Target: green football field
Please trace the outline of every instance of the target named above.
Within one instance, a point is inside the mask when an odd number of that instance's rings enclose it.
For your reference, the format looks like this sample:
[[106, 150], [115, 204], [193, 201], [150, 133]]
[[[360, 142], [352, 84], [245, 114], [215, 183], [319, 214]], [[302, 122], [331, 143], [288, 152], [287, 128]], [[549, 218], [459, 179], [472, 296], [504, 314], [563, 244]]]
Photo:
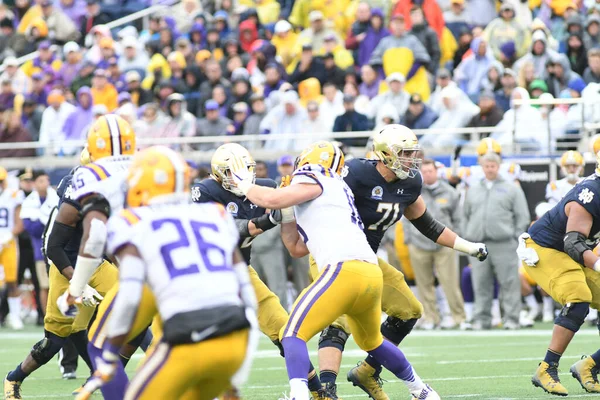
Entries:
[[[530, 378], [545, 351], [550, 335], [551, 326], [547, 324], [537, 324], [536, 329], [511, 332], [499, 330], [483, 332], [440, 331], [428, 332], [415, 331], [405, 341], [401, 347], [421, 377], [439, 392], [443, 399], [494, 399], [498, 400], [521, 399], [554, 399], [531, 385]], [[279, 357], [278, 352], [267, 339], [262, 338], [249, 382], [243, 389], [244, 398], [252, 400], [278, 400], [288, 388], [284, 361]], [[56, 362], [51, 362], [29, 378], [23, 386], [23, 398], [40, 399], [72, 399], [69, 393], [83, 381], [85, 369], [80, 367], [78, 372], [81, 378], [74, 381], [61, 380]], [[570, 366], [583, 354], [592, 352], [600, 347], [600, 339], [596, 328], [584, 328], [579, 332], [563, 358], [560, 377], [570, 392], [569, 398], [600, 398], [586, 393], [568, 372]], [[17, 364], [42, 335], [39, 329], [29, 328], [22, 332], [14, 333], [5, 329], [0, 331], [0, 363], [3, 375]], [[345, 373], [365, 355], [350, 341], [344, 356], [339, 382], [339, 394], [342, 399], [367, 399], [366, 395], [346, 382]], [[384, 387], [392, 400], [411, 398], [404, 386], [388, 373], [383, 375], [387, 382]], [[141, 355], [136, 355], [128, 370], [129, 374], [133, 374], [137, 363], [141, 360]], [[312, 360], [316, 363], [316, 340], [309, 344]], [[100, 399], [102, 395], [96, 394], [94, 398]]]

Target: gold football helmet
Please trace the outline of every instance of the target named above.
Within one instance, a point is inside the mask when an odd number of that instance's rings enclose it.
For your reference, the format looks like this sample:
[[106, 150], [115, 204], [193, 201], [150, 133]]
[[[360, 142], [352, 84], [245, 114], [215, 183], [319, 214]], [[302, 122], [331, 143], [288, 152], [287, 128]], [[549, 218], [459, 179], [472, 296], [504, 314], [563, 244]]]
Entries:
[[137, 207], [150, 204], [152, 200], [158, 197], [176, 194], [186, 194], [189, 190], [189, 175], [190, 173], [188, 165], [182, 157], [174, 151], [164, 146], [154, 146], [137, 153], [129, 170], [128, 181], [127, 204], [131, 207]]
[[500, 144], [495, 140], [491, 138], [485, 138], [481, 140], [476, 149], [478, 156], [482, 156], [490, 152], [497, 153], [495, 154], [501, 155], [502, 148]]
[[570, 151], [565, 152], [562, 156], [560, 160], [561, 170], [563, 174], [567, 179], [568, 181], [572, 182], [576, 181], [581, 175], [585, 166], [585, 162], [582, 154], [576, 151]]
[[388, 168], [394, 172], [399, 179], [405, 179], [415, 177], [419, 171], [422, 159], [419, 156], [421, 149], [416, 136], [410, 129], [405, 126], [397, 124], [391, 124], [385, 126], [380, 130], [373, 133], [373, 151], [379, 160]]
[[253, 176], [253, 183], [256, 178], [255, 169], [256, 163], [246, 148], [237, 143], [228, 143], [218, 147], [211, 159], [211, 165], [212, 177], [221, 184], [223, 188], [240, 197], [244, 196], [243, 192], [233, 185], [228, 163], [232, 157], [239, 157], [243, 159], [246, 165], [250, 170]]
[[88, 133], [87, 142], [87, 148], [92, 162], [96, 161], [104, 157], [122, 155], [133, 155], [136, 149], [136, 139], [135, 134], [128, 122], [122, 118], [114, 114], [108, 114], [101, 117], [94, 122]]
[[317, 141], [305, 149], [296, 160], [295, 169], [307, 164], [319, 165], [332, 170], [339, 175], [340, 175], [344, 165], [344, 155], [340, 148], [332, 143], [327, 141]]
[[594, 135], [591, 139], [591, 144], [592, 150], [597, 160], [596, 173], [600, 174], [600, 134], [596, 134], [598, 135]]

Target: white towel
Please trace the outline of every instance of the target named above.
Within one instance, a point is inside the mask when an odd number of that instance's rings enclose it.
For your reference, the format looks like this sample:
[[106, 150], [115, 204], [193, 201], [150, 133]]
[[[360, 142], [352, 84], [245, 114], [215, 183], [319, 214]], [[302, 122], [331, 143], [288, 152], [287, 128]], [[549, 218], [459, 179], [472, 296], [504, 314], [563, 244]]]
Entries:
[[527, 248], [525, 240], [530, 238], [530, 235], [528, 233], [524, 233], [519, 236], [518, 241], [518, 246], [516, 251], [519, 259], [527, 265], [534, 268], [539, 261], [539, 257], [536, 251], [532, 248]]

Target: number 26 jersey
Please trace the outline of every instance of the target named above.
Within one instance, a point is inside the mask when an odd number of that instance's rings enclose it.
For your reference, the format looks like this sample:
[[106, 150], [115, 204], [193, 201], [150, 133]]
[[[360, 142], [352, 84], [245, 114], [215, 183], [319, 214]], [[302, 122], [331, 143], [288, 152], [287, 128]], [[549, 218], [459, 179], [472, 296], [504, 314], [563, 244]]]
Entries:
[[384, 179], [376, 168], [378, 160], [358, 159], [352, 159], [346, 163], [342, 175], [346, 183], [354, 193], [355, 205], [364, 224], [364, 233], [372, 250], [376, 252], [387, 229], [394, 225], [403, 215], [406, 208], [418, 199], [421, 193], [422, 185], [421, 175], [417, 174], [414, 178], [400, 179], [389, 183]]
[[108, 224], [108, 253], [114, 254], [123, 247], [130, 244], [136, 247], [144, 262], [144, 280], [150, 287], [155, 296], [161, 318], [165, 321], [176, 314], [227, 305], [241, 305], [238, 280], [233, 268], [232, 256], [238, 241], [237, 229], [232, 218], [222, 206], [213, 203], [197, 204], [182, 201], [135, 208], [125, 209], [111, 217]]

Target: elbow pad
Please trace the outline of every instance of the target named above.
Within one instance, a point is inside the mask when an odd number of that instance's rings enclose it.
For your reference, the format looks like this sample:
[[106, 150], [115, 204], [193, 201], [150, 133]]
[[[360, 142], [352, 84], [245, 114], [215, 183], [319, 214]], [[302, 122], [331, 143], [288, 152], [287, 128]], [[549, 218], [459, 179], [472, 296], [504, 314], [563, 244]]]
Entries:
[[581, 233], [576, 231], [572, 231], [567, 233], [564, 237], [564, 249], [567, 254], [575, 261], [584, 266], [584, 261], [583, 256], [584, 252], [588, 250], [592, 250], [586, 243], [587, 237]]
[[72, 265], [64, 249], [67, 244], [70, 240], [75, 232], [75, 228], [55, 221], [52, 227], [52, 230], [48, 238], [48, 242], [46, 251], [47, 253], [47, 257], [60, 271]]
[[422, 216], [414, 220], [409, 221], [425, 236], [434, 242], [437, 242], [437, 240], [442, 233], [445, 228], [445, 226], [434, 218], [430, 212], [426, 209]]
[[90, 223], [89, 235], [87, 240], [84, 246], [84, 253], [88, 254], [95, 258], [102, 258], [104, 251], [106, 243], [107, 235], [107, 228], [104, 222], [103, 222], [98, 219], [94, 218]]
[[99, 194], [95, 194], [88, 200], [82, 208], [81, 213], [82, 220], [89, 212], [93, 211], [100, 212], [108, 218], [110, 217], [111, 211], [110, 205], [107, 199], [103, 196]]

